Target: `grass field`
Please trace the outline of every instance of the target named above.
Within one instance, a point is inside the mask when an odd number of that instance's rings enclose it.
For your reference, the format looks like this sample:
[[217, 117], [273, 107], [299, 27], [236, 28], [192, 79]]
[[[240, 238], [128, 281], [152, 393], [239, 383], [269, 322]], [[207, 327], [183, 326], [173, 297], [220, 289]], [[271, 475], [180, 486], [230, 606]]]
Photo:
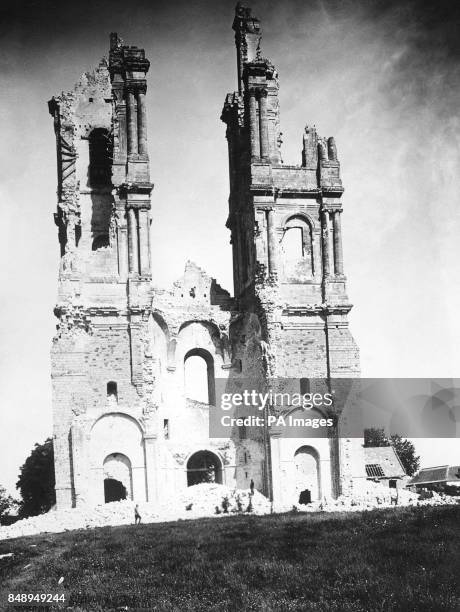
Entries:
[[[0, 543], [0, 555], [13, 552], [14, 556], [0, 559], [0, 610], [14, 609], [7, 604], [8, 593], [66, 593], [65, 609], [96, 612], [102, 610], [216, 611], [290, 611], [295, 610], [342, 611], [425, 611], [460, 610], [460, 507], [447, 506], [373, 511], [355, 514], [289, 514], [260, 517], [240, 516], [169, 523], [75, 531], [61, 534], [34, 536]], [[62, 585], [58, 586], [59, 577], [65, 577]]]

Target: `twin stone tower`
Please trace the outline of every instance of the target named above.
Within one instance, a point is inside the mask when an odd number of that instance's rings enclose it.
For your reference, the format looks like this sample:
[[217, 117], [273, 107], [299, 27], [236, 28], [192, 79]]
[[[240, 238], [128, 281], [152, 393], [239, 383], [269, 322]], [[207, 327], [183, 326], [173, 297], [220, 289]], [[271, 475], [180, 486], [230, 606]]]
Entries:
[[351, 494], [365, 479], [362, 439], [335, 436], [288, 438], [274, 427], [233, 427], [222, 437], [210, 437], [209, 416], [217, 400], [216, 389], [229, 382], [251, 380], [262, 391], [287, 378], [296, 381], [303, 393], [313, 380], [359, 376], [359, 352], [348, 327], [349, 304], [343, 267], [341, 224], [343, 186], [334, 138], [322, 139], [313, 127], [305, 127], [301, 164], [288, 166], [282, 163], [277, 74], [272, 62], [262, 56], [260, 23], [247, 8], [237, 5], [233, 24], [237, 54], [238, 91], [226, 95], [221, 119], [226, 125], [230, 181], [228, 225], [233, 253], [234, 298], [196, 265], [188, 261], [183, 276], [168, 290], [156, 288], [151, 262], [156, 250], [150, 238], [152, 188], [147, 144], [147, 74], [150, 64], [143, 49], [123, 44], [116, 34], [111, 34], [109, 58], [81, 79], [71, 92], [54, 97], [49, 103], [56, 136], [58, 172], [58, 203], [55, 218], [61, 250], [56, 313], [58, 324], [52, 347], [53, 420], [57, 507], [62, 508], [126, 499], [158, 503], [198, 482], [213, 481], [232, 487], [248, 488], [251, 482], [277, 505], [297, 503], [301, 492], [305, 501]]

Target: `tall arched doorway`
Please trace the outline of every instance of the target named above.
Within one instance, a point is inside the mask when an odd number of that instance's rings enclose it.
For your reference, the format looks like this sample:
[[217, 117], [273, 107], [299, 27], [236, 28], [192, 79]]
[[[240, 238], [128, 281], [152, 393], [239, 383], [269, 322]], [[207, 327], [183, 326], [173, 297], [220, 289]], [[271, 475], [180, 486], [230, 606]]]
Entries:
[[128, 457], [121, 453], [112, 453], [106, 457], [103, 464], [104, 484], [104, 497], [105, 503], [133, 498], [132, 491], [132, 470], [131, 463]]
[[294, 456], [295, 472], [296, 492], [299, 496], [298, 503], [305, 504], [319, 500], [321, 496], [319, 462], [319, 456], [317, 451], [311, 446], [302, 446], [296, 451]]
[[213, 482], [222, 484], [222, 464], [218, 457], [212, 452], [204, 450], [194, 453], [189, 459], [187, 463], [187, 485], [190, 486], [202, 483], [211, 483]]

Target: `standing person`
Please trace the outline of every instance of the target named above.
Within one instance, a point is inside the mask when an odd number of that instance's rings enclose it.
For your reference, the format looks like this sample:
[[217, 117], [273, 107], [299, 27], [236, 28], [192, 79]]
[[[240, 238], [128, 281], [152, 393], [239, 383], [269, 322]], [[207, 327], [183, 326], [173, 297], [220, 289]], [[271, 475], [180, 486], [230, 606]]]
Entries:
[[134, 512], [135, 516], [135, 524], [140, 524], [141, 522], [141, 516], [139, 512], [139, 506], [140, 505], [136, 504]]
[[395, 486], [395, 488], [392, 488], [391, 491], [390, 495], [391, 505], [393, 505], [397, 506], [398, 504], [398, 490]]
[[253, 479], [251, 479], [250, 484], [250, 495], [253, 496], [254, 494], [254, 483]]

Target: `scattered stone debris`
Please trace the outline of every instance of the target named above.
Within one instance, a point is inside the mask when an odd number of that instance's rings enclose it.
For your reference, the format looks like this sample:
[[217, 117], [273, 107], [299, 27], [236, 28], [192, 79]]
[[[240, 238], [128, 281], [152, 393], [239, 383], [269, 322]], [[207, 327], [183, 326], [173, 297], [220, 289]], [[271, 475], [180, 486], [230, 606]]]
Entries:
[[[252, 495], [250, 489], [238, 490], [214, 483], [203, 483], [189, 487], [174, 499], [166, 501], [160, 506], [147, 503], [139, 503], [139, 508], [143, 518], [143, 523], [166, 522], [170, 521], [204, 517], [228, 516], [250, 512], [256, 515], [267, 515], [272, 511], [270, 501], [256, 490]], [[133, 524], [133, 514], [135, 502], [127, 500], [92, 507], [88, 506], [72, 509], [50, 511], [45, 514], [21, 520], [9, 526], [0, 527], [0, 540], [48, 532], [53, 533], [79, 529]], [[292, 503], [273, 508], [278, 512], [286, 511], [315, 512], [359, 511], [392, 506], [391, 489], [382, 485], [374, 484], [352, 498], [343, 496], [335, 500], [323, 500], [304, 505]], [[398, 506], [419, 506], [440, 505], [457, 503], [459, 498], [435, 493], [431, 499], [420, 499], [419, 495], [406, 490], [398, 490]], [[0, 558], [12, 556], [11, 552], [0, 556]]]

